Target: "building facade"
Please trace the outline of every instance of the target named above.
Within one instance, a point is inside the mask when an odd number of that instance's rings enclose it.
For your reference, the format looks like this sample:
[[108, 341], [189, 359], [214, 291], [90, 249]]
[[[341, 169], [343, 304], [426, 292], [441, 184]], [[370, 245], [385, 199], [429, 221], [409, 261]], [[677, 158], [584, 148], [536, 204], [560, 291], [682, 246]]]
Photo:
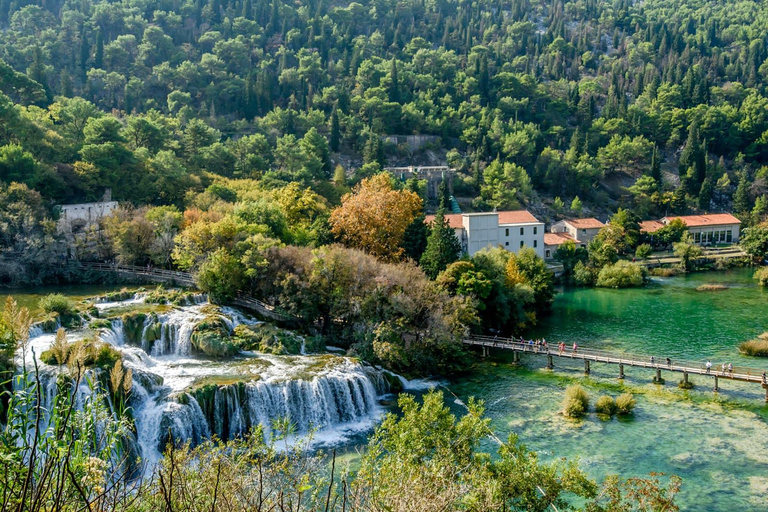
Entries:
[[[487, 247], [500, 247], [517, 254], [523, 247], [532, 247], [540, 257], [544, 257], [544, 224], [526, 210], [479, 213], [451, 214], [444, 215], [454, 230], [459, 241], [463, 252], [470, 256]], [[430, 223], [434, 220], [434, 216], [428, 216], [425, 222]]]
[[59, 217], [58, 226], [59, 231], [65, 233], [78, 233], [98, 224], [99, 220], [107, 216], [118, 207], [118, 201], [104, 201], [99, 202], [63, 205], [59, 206], [60, 213]]
[[550, 229], [551, 233], [567, 233], [576, 243], [582, 247], [586, 247], [588, 243], [592, 240], [605, 225], [605, 224], [595, 218], [583, 218], [581, 219], [568, 219], [562, 220], [552, 225]]
[[738, 243], [740, 236], [740, 227], [741, 221], [734, 216], [728, 213], [721, 214], [699, 215], [670, 217], [665, 217], [660, 221], [665, 225], [676, 219], [682, 220], [686, 225], [694, 243], [704, 246], [719, 244], [733, 244]]

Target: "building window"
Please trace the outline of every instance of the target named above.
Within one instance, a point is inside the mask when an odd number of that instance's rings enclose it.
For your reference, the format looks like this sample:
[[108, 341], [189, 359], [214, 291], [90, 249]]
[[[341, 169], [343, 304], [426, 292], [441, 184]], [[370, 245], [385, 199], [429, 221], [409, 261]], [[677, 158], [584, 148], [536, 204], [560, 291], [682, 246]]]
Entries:
[[533, 234], [536, 235], [537, 233], [537, 226], [534, 226], [533, 229]]
[[551, 256], [551, 251], [549, 250], [545, 250], [545, 256], [546, 258], [550, 258]]
[[507, 242], [509, 241], [505, 242], [505, 246], [509, 246], [509, 242]]
[[522, 226], [520, 229], [520, 235], [523, 236], [524, 234], [524, 229]]
[[536, 248], [537, 246], [537, 240], [534, 240], [533, 243], [533, 247]]
[[587, 231], [586, 229], [583, 229], [581, 230], [583, 235], [586, 235]]
[[728, 243], [732, 243], [732, 232], [733, 231], [729, 230], [727, 231], [726, 232], [726, 242]]
[[508, 238], [509, 234], [509, 228], [506, 228], [505, 231], [505, 236], [507, 236]]
[[524, 246], [524, 241], [521, 240], [520, 243], [520, 248], [523, 248]]

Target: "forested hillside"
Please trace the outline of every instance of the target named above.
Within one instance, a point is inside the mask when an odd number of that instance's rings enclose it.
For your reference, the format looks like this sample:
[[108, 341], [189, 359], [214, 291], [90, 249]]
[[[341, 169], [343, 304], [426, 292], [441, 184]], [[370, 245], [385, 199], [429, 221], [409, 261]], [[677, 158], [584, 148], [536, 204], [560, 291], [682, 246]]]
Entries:
[[768, 150], [766, 10], [759, 2], [629, 1], [378, 1], [344, 4], [323, 1], [235, 0], [82, 2], [0, 0], [0, 57], [9, 65], [2, 68], [0, 180], [24, 182], [56, 202], [99, 197], [106, 186], [122, 201], [183, 206], [186, 190], [202, 190], [214, 176], [260, 178], [269, 189], [294, 181], [309, 185], [335, 203], [339, 196], [321, 182], [333, 176], [333, 152], [363, 160], [362, 168], [346, 169], [358, 178], [373, 174], [397, 148], [382, 147], [380, 134], [431, 134], [440, 136], [450, 164], [464, 171], [456, 182], [457, 195], [475, 197], [475, 209], [508, 208], [524, 204], [537, 192], [558, 211], [576, 196], [589, 204], [605, 204], [612, 183], [631, 185], [620, 200], [644, 216], [672, 211], [729, 209], [764, 214]]

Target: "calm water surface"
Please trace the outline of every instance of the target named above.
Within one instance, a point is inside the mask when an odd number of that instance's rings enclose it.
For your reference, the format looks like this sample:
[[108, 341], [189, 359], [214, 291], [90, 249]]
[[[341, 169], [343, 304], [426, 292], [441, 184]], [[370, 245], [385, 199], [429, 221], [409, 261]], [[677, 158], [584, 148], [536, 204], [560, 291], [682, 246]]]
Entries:
[[[584, 378], [582, 364], [557, 361], [554, 373], [542, 369], [546, 359], [540, 356], [523, 356], [522, 366], [515, 368], [503, 354], [490, 361], [478, 364], [473, 374], [451, 383], [451, 390], [463, 400], [472, 395], [484, 399], [494, 430], [502, 437], [515, 432], [523, 443], [546, 459], [565, 456], [580, 461], [581, 467], [596, 479], [615, 472], [625, 477], [646, 476], [653, 471], [682, 476], [684, 485], [678, 500], [682, 510], [768, 510], [768, 409], [764, 404], [764, 392], [759, 386], [721, 380], [721, 393], [714, 395], [710, 378], [692, 377], [696, 387], [691, 393], [676, 389], [679, 374], [667, 374], [665, 387], [651, 384], [652, 371], [629, 368], [623, 384], [617, 378], [617, 366], [592, 364], [592, 377]], [[544, 337], [551, 343], [577, 343], [581, 346], [666, 357], [744, 365], [768, 369], [768, 360], [740, 356], [736, 344], [768, 330], [768, 293], [753, 282], [751, 269], [738, 270], [656, 280], [651, 287], [635, 290], [608, 290], [592, 289], [564, 290], [556, 299], [553, 314], [531, 336]], [[633, 419], [604, 421], [592, 414], [578, 423], [558, 415], [565, 387], [574, 381], [585, 385], [593, 402], [601, 393], [616, 396], [624, 390], [634, 391], [638, 404]], [[723, 284], [729, 287], [723, 291], [696, 291], [701, 284]]]

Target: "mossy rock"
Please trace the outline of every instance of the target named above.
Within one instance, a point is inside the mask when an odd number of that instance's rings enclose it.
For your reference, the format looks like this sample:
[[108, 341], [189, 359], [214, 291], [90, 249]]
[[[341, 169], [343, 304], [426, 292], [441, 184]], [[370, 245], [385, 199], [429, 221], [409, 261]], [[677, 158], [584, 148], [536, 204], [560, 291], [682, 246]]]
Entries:
[[396, 394], [402, 392], [404, 388], [401, 380], [393, 373], [386, 371], [381, 372], [384, 379], [387, 383], [390, 393], [394, 393]]
[[199, 352], [209, 356], [218, 357], [228, 356], [239, 352], [239, 348], [230, 335], [229, 329], [226, 323], [220, 315], [209, 315], [195, 326], [191, 336], [191, 342], [194, 349]]
[[122, 315], [121, 317], [123, 324], [123, 331], [124, 337], [127, 343], [137, 346], [142, 346], [142, 336], [144, 331], [145, 323], [147, 319], [147, 314], [142, 312], [130, 312]]
[[45, 333], [53, 333], [58, 329], [59, 325], [59, 317], [58, 313], [51, 313], [47, 314], [37, 323]]
[[[285, 330], [268, 323], [263, 323], [249, 326], [240, 324], [234, 328], [234, 338], [242, 350], [250, 350], [277, 355], [294, 354], [300, 354], [302, 346], [305, 342], [301, 337], [290, 331]], [[324, 343], [321, 339], [312, 338], [312, 349], [310, 349], [310, 343], [307, 343], [307, 350], [315, 351], [315, 347], [324, 347]]]
[[194, 303], [194, 294], [189, 291], [176, 289], [166, 290], [163, 286], [159, 286], [155, 289], [145, 295], [145, 303], [158, 304], [175, 305], [179, 306], [184, 305], [189, 305]]
[[107, 319], [97, 319], [90, 322], [89, 328], [93, 330], [106, 329], [111, 329], [112, 325], [111, 321]]
[[[95, 338], [86, 338], [73, 343], [68, 344], [68, 355], [78, 352], [82, 352], [82, 364], [87, 368], [99, 368], [105, 370], [111, 370], [118, 360], [122, 359], [122, 354], [110, 345]], [[59, 361], [59, 354], [54, 350], [50, 349], [43, 352], [40, 357], [41, 361], [49, 365], [54, 365], [67, 364], [67, 360]]]
[[99, 300], [103, 302], [118, 302], [133, 299], [137, 292], [144, 291], [143, 287], [137, 290], [131, 290], [127, 288], [122, 288], [121, 290], [113, 292], [109, 292], [98, 297]]

